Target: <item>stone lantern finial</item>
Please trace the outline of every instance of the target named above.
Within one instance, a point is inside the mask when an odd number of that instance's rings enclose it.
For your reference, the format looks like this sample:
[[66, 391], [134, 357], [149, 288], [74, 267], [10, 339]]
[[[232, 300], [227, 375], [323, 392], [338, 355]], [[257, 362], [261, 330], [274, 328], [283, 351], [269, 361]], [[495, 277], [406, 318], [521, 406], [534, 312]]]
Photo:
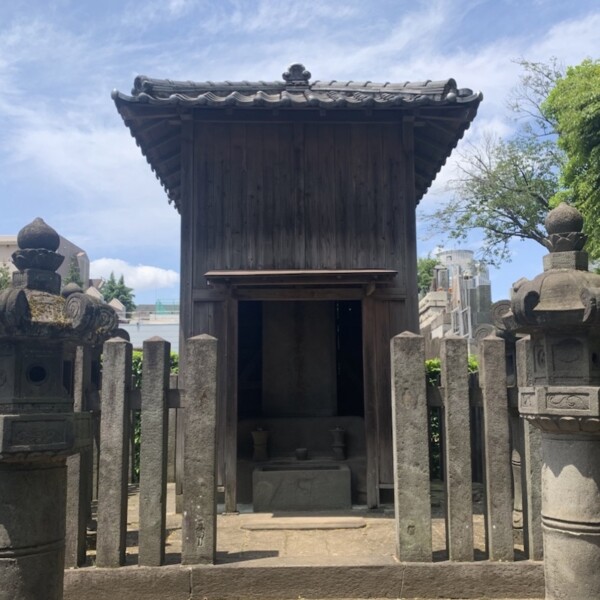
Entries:
[[545, 220], [545, 226], [548, 234], [545, 240], [545, 245], [551, 253], [544, 258], [544, 270], [563, 268], [582, 270], [588, 270], [588, 260], [587, 253], [582, 250], [587, 240], [587, 236], [582, 233], [583, 225], [583, 218], [580, 212], [574, 207], [563, 202], [557, 207], [549, 212]]
[[56, 271], [64, 261], [64, 257], [56, 252], [60, 244], [60, 235], [41, 218], [37, 218], [21, 229], [17, 237], [17, 242], [19, 249], [12, 254], [12, 260], [18, 270], [13, 276], [13, 287], [41, 291], [53, 294], [60, 293], [61, 277]]
[[583, 248], [586, 242], [581, 214], [572, 206], [561, 204], [549, 213], [545, 223], [547, 231], [546, 246], [550, 252], [544, 258], [544, 271], [531, 280], [521, 279], [513, 285], [510, 313], [502, 318], [510, 320], [515, 332], [530, 334], [531, 385], [519, 386], [519, 413], [532, 425], [541, 430], [542, 466], [542, 528], [544, 541], [546, 599], [586, 600], [600, 596], [600, 501], [600, 275], [587, 271], [588, 257]]

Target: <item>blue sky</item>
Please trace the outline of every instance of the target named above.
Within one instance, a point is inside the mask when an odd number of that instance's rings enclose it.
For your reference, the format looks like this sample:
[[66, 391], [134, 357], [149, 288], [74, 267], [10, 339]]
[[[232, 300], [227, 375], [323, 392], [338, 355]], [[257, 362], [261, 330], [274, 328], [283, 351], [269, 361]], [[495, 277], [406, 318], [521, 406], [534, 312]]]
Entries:
[[[522, 57], [544, 61], [554, 56], [566, 66], [600, 54], [600, 8], [596, 0], [568, 3], [563, 0], [432, 0], [427, 2], [396, 0], [293, 1], [259, 0], [169, 0], [155, 1], [15, 0], [0, 2], [0, 234], [13, 234], [36, 216], [41, 216], [61, 234], [83, 247], [91, 257], [93, 276], [124, 273], [127, 283], [135, 288], [138, 303], [178, 297], [179, 247], [179, 218], [119, 117], [109, 95], [113, 88], [128, 92], [137, 73], [159, 78], [202, 80], [278, 79], [289, 64], [302, 61], [317, 79], [392, 81], [455, 78], [460, 86], [483, 91], [484, 101], [468, 136], [474, 142], [487, 131], [509, 136], [514, 127], [505, 110], [506, 96], [517, 81], [519, 70], [512, 60]], [[542, 249], [533, 243], [514, 243], [512, 263], [491, 273], [494, 299], [507, 297], [510, 284], [522, 276], [531, 277], [541, 270]], [[419, 208], [425, 211], [443, 202], [456, 164], [452, 157]], [[428, 239], [422, 230], [419, 253], [425, 255], [443, 240]], [[476, 250], [481, 240], [476, 232], [465, 246]]]

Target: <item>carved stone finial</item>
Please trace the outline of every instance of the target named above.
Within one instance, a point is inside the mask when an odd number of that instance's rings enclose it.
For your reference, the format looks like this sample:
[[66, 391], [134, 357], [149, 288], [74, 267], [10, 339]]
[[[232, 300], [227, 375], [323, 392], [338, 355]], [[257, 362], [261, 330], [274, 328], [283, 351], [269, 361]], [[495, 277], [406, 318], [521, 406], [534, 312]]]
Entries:
[[563, 234], [573, 232], [581, 232], [583, 228], [583, 218], [580, 212], [574, 207], [562, 202], [559, 206], [549, 212], [545, 220], [545, 226], [548, 234]]
[[290, 66], [282, 75], [283, 79], [286, 81], [288, 86], [299, 86], [308, 87], [311, 74], [302, 64], [296, 63]]
[[38, 217], [19, 231], [17, 238], [17, 244], [20, 249], [44, 249], [56, 252], [60, 244], [60, 238], [58, 234], [53, 228], [46, 224], [44, 220]]
[[587, 239], [586, 235], [582, 233], [583, 225], [583, 218], [580, 212], [575, 208], [563, 202], [557, 207], [549, 212], [545, 220], [545, 226], [548, 233], [545, 244], [551, 253], [562, 252], [581, 251], [583, 248]]
[[64, 257], [56, 252], [60, 244], [60, 237], [56, 231], [48, 225], [41, 218], [37, 218], [21, 229], [17, 237], [18, 249], [12, 255], [12, 260], [19, 272], [13, 274], [13, 287], [43, 291], [53, 294], [58, 294], [60, 289], [60, 276], [55, 272], [64, 261]]

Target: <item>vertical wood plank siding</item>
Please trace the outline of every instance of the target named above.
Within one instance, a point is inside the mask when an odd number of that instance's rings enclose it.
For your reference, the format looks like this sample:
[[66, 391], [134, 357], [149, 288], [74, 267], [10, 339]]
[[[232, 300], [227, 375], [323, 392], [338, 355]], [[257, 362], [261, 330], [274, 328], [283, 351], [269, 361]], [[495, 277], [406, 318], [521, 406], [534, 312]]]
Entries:
[[195, 124], [195, 184], [194, 247], [196, 252], [193, 274], [193, 288], [205, 287], [204, 273], [211, 269], [254, 269], [385, 268], [399, 270], [396, 287], [405, 287], [406, 224], [411, 222], [405, 211], [415, 208], [405, 206], [403, 186], [401, 125], [330, 124], [200, 123]]

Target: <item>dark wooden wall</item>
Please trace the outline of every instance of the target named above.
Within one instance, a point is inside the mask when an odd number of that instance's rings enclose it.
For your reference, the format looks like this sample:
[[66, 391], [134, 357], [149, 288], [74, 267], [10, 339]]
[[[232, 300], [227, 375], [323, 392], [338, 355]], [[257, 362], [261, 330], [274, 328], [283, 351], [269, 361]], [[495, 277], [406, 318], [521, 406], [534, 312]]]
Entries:
[[193, 276], [195, 288], [204, 286], [204, 272], [214, 269], [285, 269], [386, 268], [399, 270], [397, 286], [404, 287], [406, 278], [404, 274], [407, 209], [404, 175], [402, 167], [402, 124], [389, 125], [305, 123], [199, 123], [195, 124], [194, 136], [196, 212], [193, 225], [196, 254]]
[[392, 289], [376, 290], [370, 297], [358, 290], [363, 309], [363, 352], [365, 387], [365, 414], [368, 454], [369, 504], [377, 504], [377, 486], [392, 483], [390, 372], [389, 338], [407, 329], [418, 331], [414, 186], [411, 120], [378, 123], [328, 122], [320, 118], [294, 122], [232, 122], [188, 121], [185, 125], [182, 176], [182, 337], [208, 332], [220, 339], [219, 420], [219, 480], [229, 486], [230, 498], [235, 498], [235, 446], [231, 440], [236, 428], [237, 300], [228, 293], [208, 289], [204, 275], [209, 270], [309, 269], [380, 268], [398, 270]]

